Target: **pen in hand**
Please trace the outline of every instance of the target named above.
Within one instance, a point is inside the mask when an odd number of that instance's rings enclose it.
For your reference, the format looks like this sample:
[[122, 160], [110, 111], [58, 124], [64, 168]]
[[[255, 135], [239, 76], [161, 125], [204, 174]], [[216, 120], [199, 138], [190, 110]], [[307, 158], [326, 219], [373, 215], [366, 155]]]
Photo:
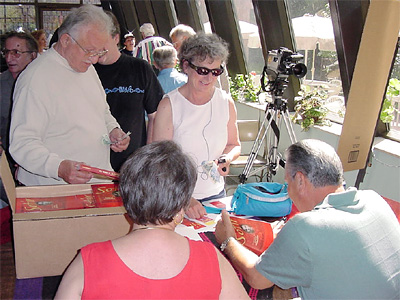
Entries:
[[128, 132], [116, 141], [114, 142], [110, 142], [111, 146], [113, 144], [115, 144], [127, 138], [131, 133], [129, 130]]

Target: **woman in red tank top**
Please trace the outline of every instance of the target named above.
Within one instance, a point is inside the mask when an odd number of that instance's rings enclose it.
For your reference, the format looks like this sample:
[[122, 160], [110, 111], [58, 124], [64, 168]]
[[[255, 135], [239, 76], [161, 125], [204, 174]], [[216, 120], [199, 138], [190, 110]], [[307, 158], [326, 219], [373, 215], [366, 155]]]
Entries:
[[183, 153], [179, 146], [173, 141], [161, 141], [142, 147], [127, 160], [121, 169], [120, 182], [120, 192], [127, 212], [134, 223], [132, 231], [128, 234], [115, 240], [91, 244], [83, 248], [66, 271], [56, 295], [55, 299], [204, 299], [250, 299], [231, 265], [211, 243], [190, 240], [176, 233], [174, 228], [184, 219], [184, 211], [189, 204], [196, 180], [196, 169], [191, 159]]

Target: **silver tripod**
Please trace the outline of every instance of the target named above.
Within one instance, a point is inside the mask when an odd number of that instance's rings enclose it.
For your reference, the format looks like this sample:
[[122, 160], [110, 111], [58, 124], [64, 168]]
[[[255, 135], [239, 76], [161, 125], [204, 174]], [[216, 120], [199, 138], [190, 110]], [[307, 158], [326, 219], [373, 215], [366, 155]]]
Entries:
[[[253, 145], [247, 162], [242, 172], [239, 176], [240, 183], [245, 183], [249, 176], [250, 176], [267, 168], [266, 175], [267, 181], [271, 181], [274, 174], [275, 176], [280, 164], [283, 168], [285, 166], [285, 162], [282, 156], [278, 151], [278, 146], [280, 138], [280, 128], [283, 119], [291, 141], [293, 143], [297, 142], [293, 127], [289, 115], [287, 108], [287, 100], [282, 98], [283, 92], [286, 87], [288, 82], [287, 79], [288, 76], [280, 74], [276, 78], [275, 80], [269, 82], [270, 89], [267, 91], [271, 93], [272, 98], [272, 102], [268, 103], [266, 108], [265, 115], [256, 139]], [[266, 147], [268, 149], [267, 164], [251, 171], [255, 160], [266, 136], [270, 131], [271, 127], [274, 133], [270, 137]], [[262, 83], [265, 81], [262, 77]], [[264, 85], [263, 88], [265, 90]]]

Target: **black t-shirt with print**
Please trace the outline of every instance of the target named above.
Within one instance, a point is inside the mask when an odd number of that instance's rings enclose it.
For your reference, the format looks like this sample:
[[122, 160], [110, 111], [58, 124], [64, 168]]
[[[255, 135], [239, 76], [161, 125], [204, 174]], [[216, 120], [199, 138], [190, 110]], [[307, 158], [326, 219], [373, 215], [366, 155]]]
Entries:
[[149, 63], [144, 60], [122, 54], [116, 63], [109, 65], [102, 65], [98, 64], [94, 65], [104, 88], [111, 113], [116, 119], [124, 132], [131, 131], [130, 142], [127, 150], [117, 153], [111, 150], [111, 165], [117, 173], [127, 158], [138, 148], [146, 144], [147, 137], [146, 132], [145, 113], [150, 114], [155, 112], [164, 93], [152, 68]]

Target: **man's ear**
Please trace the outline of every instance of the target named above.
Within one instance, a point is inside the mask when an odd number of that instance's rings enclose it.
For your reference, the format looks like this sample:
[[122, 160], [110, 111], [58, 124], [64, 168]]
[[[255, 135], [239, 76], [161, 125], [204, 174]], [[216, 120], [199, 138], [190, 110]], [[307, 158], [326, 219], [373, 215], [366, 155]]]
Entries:
[[307, 190], [307, 177], [301, 172], [297, 172], [294, 179], [296, 186], [297, 184], [297, 189], [299, 192], [300, 193], [307, 193], [306, 188]]
[[117, 45], [119, 44], [120, 40], [120, 35], [118, 34], [116, 34], [114, 38], [113, 38]]
[[294, 180], [295, 178], [296, 185], [297, 183], [299, 187], [300, 186], [304, 184], [304, 174], [299, 171], [295, 174]]
[[62, 34], [59, 38], [58, 43], [60, 43], [63, 48], [65, 48], [71, 41], [71, 39], [67, 33]]

